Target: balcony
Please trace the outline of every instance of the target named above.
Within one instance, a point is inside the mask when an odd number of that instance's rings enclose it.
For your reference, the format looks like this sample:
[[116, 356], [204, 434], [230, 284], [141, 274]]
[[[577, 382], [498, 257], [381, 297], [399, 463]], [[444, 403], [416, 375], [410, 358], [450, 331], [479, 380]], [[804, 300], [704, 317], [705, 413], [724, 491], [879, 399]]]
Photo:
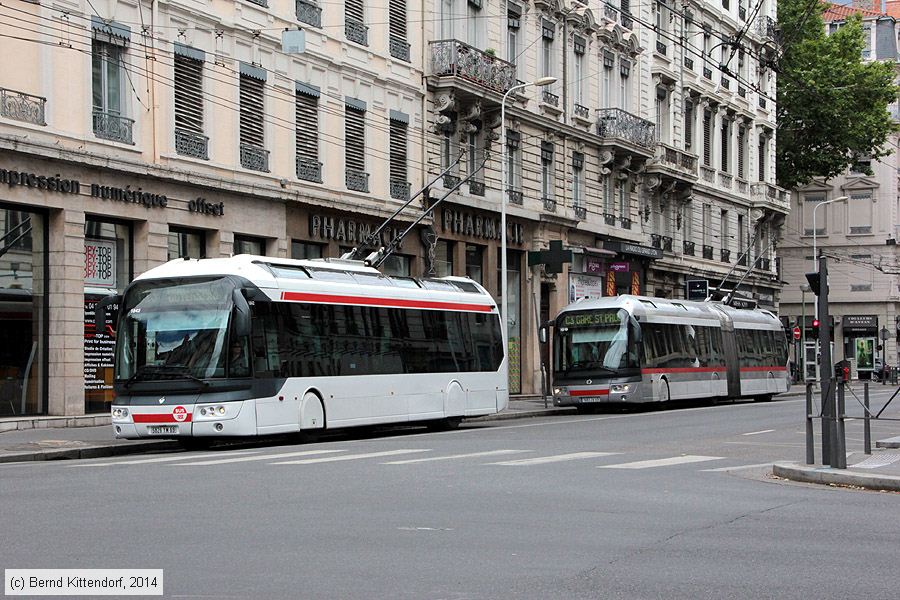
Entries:
[[742, 21], [746, 21], [747, 15], [746, 8], [742, 6], [738, 8], [738, 15], [740, 20]]
[[730, 191], [733, 187], [733, 176], [725, 172], [718, 172], [719, 180], [719, 186]]
[[695, 242], [684, 240], [683, 243], [683, 255], [694, 256], [695, 254]]
[[770, 16], [760, 16], [756, 18], [755, 31], [758, 36], [764, 40], [774, 40], [776, 32], [776, 23]]
[[726, 77], [723, 76], [721, 79], [721, 87], [727, 90], [730, 89], [730, 80]]
[[542, 92], [542, 101], [543, 103], [556, 108], [559, 106], [559, 96], [553, 93], [548, 90], [544, 89]]
[[650, 234], [651, 241], [651, 245], [653, 248], [662, 249], [662, 236], [658, 234]]
[[648, 162], [646, 169], [648, 173], [657, 173], [678, 180], [684, 180], [690, 182], [696, 181], [698, 177], [698, 156], [664, 143], [658, 143], [656, 149], [656, 154], [653, 160]]
[[765, 272], [771, 272], [771, 262], [769, 258], [762, 258], [757, 261], [758, 263], [758, 269]]
[[555, 199], [545, 197], [542, 199], [543, 203], [543, 207], [545, 211], [550, 212], [556, 212], [557, 205]]
[[767, 108], [767, 103], [766, 98], [764, 98], [761, 94], [758, 98], [758, 103], [759, 107], [764, 109]]
[[347, 167], [345, 171], [345, 184], [348, 190], [366, 193], [369, 193], [369, 173]]
[[714, 250], [712, 246], [708, 245], [703, 245], [702, 250], [703, 258], [709, 260], [713, 260]]
[[577, 219], [583, 220], [586, 219], [587, 213], [585, 205], [577, 205], [572, 208]]
[[507, 189], [508, 202], [511, 204], [523, 205], [524, 196], [522, 190]]
[[744, 180], [739, 178], [735, 178], [736, 188], [737, 192], [742, 195], [749, 195], [749, 183]]
[[620, 15], [620, 23], [624, 28], [629, 30], [633, 28], [633, 19], [630, 13], [626, 12], [622, 12]]
[[93, 131], [98, 138], [114, 141], [126, 144], [133, 144], [133, 130], [134, 120], [110, 113], [98, 111], [93, 111]]
[[[441, 40], [430, 42], [432, 76], [437, 78], [450, 77], [457, 78], [475, 86], [503, 94], [516, 84], [516, 68], [513, 64], [486, 53], [458, 40]], [[473, 90], [476, 94], [479, 90]]]
[[268, 4], [267, 0], [246, 0], [249, 2], [256, 5], [261, 7], [268, 8]]
[[661, 55], [666, 56], [667, 54], [667, 47], [665, 43], [657, 39], [656, 44], [656, 52]]
[[735, 263], [739, 266], [747, 267], [748, 262], [748, 258], [746, 253], [744, 253], [737, 259], [737, 263]]
[[484, 182], [475, 180], [474, 179], [469, 181], [468, 185], [470, 194], [477, 196], [485, 196], [485, 186]]
[[389, 52], [392, 57], [406, 62], [410, 62], [410, 44], [404, 39], [392, 34], [389, 37]]
[[662, 236], [662, 250], [668, 252], [673, 252], [673, 238], [669, 236]]
[[608, 19], [613, 22], [618, 22], [618, 13], [617, 9], [609, 4], [604, 3], [603, 7], [604, 9], [604, 16]]
[[738, 85], [737, 91], [738, 95], [742, 98], [746, 98], [747, 92], [746, 88], [742, 86]]
[[368, 27], [363, 23], [348, 17], [345, 17], [345, 36], [350, 41], [364, 46], [368, 46]]
[[451, 174], [445, 174], [443, 177], [443, 187], [448, 190], [453, 188], [460, 184], [460, 180], [459, 176]]
[[177, 154], [185, 156], [208, 160], [208, 137], [199, 133], [177, 128], [175, 130], [175, 149]]
[[714, 168], [704, 165], [700, 165], [700, 176], [703, 181], [711, 184], [715, 183], [716, 170]]
[[726, 263], [730, 263], [731, 250], [729, 249], [724, 248], [720, 249], [720, 256], [721, 262]]
[[41, 126], [46, 125], [45, 116], [45, 109], [46, 99], [42, 97], [37, 96], [4, 88], [0, 88], [0, 117], [12, 119]]
[[651, 155], [656, 145], [654, 123], [617, 108], [603, 108], [596, 111], [598, 120], [597, 125], [597, 132], [598, 136], [607, 140], [613, 140], [625, 142], [626, 148], [640, 150], [640, 154]]
[[240, 143], [240, 156], [241, 166], [246, 169], [264, 172], [269, 172], [268, 165], [269, 151], [263, 148], [250, 144]]
[[409, 200], [411, 184], [401, 179], [391, 177], [389, 181], [390, 194], [390, 198], [404, 201]]
[[626, 217], [622, 217], [620, 220], [621, 226], [622, 229], [629, 230], [632, 228], [632, 221], [631, 219]]
[[688, 69], [693, 70], [694, 66], [694, 60], [688, 57], [684, 57], [683, 62], [684, 66]]
[[775, 211], [785, 215], [790, 211], [790, 192], [773, 184], [760, 182], [750, 185], [751, 206], [754, 208], [760, 208]]
[[308, 0], [296, 0], [296, 17], [298, 21], [319, 28], [321, 27], [321, 12], [323, 10], [314, 3]]
[[575, 116], [584, 120], [590, 120], [590, 112], [589, 108], [580, 104], [576, 103], [574, 105], [573, 112]]
[[318, 183], [322, 183], [322, 163], [317, 161], [311, 160], [298, 156], [295, 161], [296, 175], [298, 179]]
[[712, 71], [710, 67], [704, 66], [703, 69], [703, 77], [707, 79], [712, 79]]
[[616, 223], [616, 217], [614, 214], [610, 213], [604, 213], [603, 218], [604, 216], [604, 223], [607, 225], [614, 226]]

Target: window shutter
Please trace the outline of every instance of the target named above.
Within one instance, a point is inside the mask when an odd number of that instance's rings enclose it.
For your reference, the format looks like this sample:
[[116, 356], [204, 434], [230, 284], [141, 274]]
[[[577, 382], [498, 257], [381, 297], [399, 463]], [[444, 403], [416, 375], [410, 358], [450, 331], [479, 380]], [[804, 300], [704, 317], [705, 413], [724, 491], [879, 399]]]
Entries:
[[614, 64], [614, 53], [607, 51], [603, 51], [603, 63], [604, 67], [609, 69], [613, 68]]
[[766, 140], [764, 136], [759, 136], [758, 157], [758, 181], [762, 182], [765, 181], [765, 173], [766, 151]]
[[703, 164], [706, 166], [711, 166], [711, 134], [712, 116], [709, 110], [704, 111], [703, 126]]
[[555, 36], [555, 25], [552, 21], [542, 20], [542, 38], [549, 40], [553, 40]]
[[693, 103], [689, 101], [685, 101], [684, 118], [684, 144], [686, 150], [691, 150], [693, 145], [693, 132], [694, 110]]
[[258, 79], [241, 74], [240, 79], [240, 142], [261, 148], [265, 148], [264, 139], [264, 82]]
[[318, 98], [301, 92], [297, 92], [295, 107], [296, 129], [296, 148], [297, 156], [308, 161], [318, 162]]
[[402, 39], [406, 39], [407, 33], [407, 5], [406, 0], [389, 0], [389, 33]]
[[390, 161], [389, 174], [391, 179], [401, 182], [407, 182], [407, 134], [408, 128], [407, 124], [401, 121], [393, 119], [389, 121], [389, 129]]
[[365, 171], [365, 111], [347, 105], [345, 108], [345, 139], [346, 167], [352, 169], [363, 172]]
[[745, 179], [745, 169], [744, 165], [745, 151], [744, 147], [746, 142], [746, 128], [742, 126], [738, 128], [738, 136], [737, 159], [738, 163], [737, 168], [737, 177], [741, 179]]
[[541, 143], [541, 157], [543, 161], [553, 162], [554, 147], [554, 143], [545, 141]]
[[721, 129], [721, 170], [724, 172], [729, 172], [729, 152], [730, 130], [730, 122], [723, 118]]
[[576, 169], [582, 169], [584, 166], [584, 154], [580, 152], [573, 151], [572, 156], [572, 166]]
[[[364, 4], [363, 0], [346, 0], [345, 5], [345, 16], [361, 24], [364, 23]], [[405, 25], [405, 18], [404, 23]]]
[[175, 54], [174, 67], [175, 126], [180, 129], [199, 134], [203, 134], [203, 91], [202, 76], [203, 62], [179, 54]]

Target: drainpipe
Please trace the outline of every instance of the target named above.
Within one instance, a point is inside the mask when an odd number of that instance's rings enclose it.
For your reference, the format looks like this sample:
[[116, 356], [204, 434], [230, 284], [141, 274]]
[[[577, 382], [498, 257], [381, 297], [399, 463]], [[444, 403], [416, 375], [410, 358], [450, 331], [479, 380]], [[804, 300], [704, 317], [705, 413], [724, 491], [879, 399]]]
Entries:
[[151, 59], [148, 66], [150, 82], [149, 88], [150, 92], [150, 115], [153, 164], [159, 164], [159, 150], [157, 140], [158, 133], [157, 126], [156, 77], [155, 78], [156, 52], [155, 25], [159, 20], [159, 4], [157, 0], [151, 0], [151, 12], [150, 47]]

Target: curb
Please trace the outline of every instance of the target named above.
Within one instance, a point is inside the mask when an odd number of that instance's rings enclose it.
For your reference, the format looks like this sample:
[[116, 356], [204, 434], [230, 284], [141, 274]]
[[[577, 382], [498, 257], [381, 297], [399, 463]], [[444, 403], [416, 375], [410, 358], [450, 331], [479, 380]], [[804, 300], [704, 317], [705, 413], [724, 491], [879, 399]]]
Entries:
[[831, 484], [862, 487], [871, 490], [900, 492], [900, 477], [883, 475], [875, 475], [861, 474], [840, 469], [833, 469], [829, 467], [812, 467], [802, 466], [797, 463], [775, 463], [773, 467], [773, 475], [794, 481], [827, 485]]
[[900, 436], [896, 437], [883, 440], [876, 441], [876, 447], [886, 449], [896, 449], [900, 448]]
[[573, 406], [568, 408], [553, 408], [529, 410], [507, 411], [479, 417], [465, 419], [466, 422], [476, 422], [500, 420], [506, 420], [522, 418], [531, 418], [564, 414], [575, 414], [576, 412]]
[[136, 442], [128, 444], [96, 445], [76, 448], [19, 452], [0, 453], [0, 463], [6, 463], [73, 459], [86, 459], [135, 454], [144, 452], [177, 449], [181, 447], [177, 441], [171, 440], [160, 440], [158, 441]]

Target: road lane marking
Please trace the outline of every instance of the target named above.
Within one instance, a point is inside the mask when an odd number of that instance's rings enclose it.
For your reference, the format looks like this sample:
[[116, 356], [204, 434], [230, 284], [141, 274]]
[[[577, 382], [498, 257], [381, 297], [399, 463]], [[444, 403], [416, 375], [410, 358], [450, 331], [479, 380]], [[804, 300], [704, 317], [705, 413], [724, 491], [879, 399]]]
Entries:
[[493, 451], [489, 451], [433, 457], [412, 459], [402, 460], [380, 463], [384, 465], [396, 465], [418, 463], [423, 462], [449, 460], [488, 456], [531, 452], [528, 450], [497, 450]]
[[281, 465], [287, 465], [310, 464], [353, 460], [407, 454], [428, 452], [432, 449], [399, 449], [399, 450], [365, 453], [326, 457], [322, 458], [295, 460], [297, 461], [274, 462], [268, 464]]
[[762, 434], [767, 433], [774, 432], [777, 430], [773, 429], [766, 429], [768, 430], [763, 430], [745, 433], [741, 434], [741, 435], [745, 436], [749, 436]]
[[339, 449], [329, 449], [325, 450], [312, 450], [273, 454], [269, 454], [231, 458], [225, 458], [217, 460], [213, 460], [185, 463], [169, 466], [202, 466], [254, 461], [284, 458], [299, 456], [308, 456], [344, 452], [347, 450]]
[[685, 455], [661, 459], [649, 460], [599, 466], [596, 468], [613, 469], [642, 469], [683, 464], [720, 460], [726, 457], [716, 457], [697, 455]]
[[85, 463], [66, 465], [69, 467], [97, 467], [121, 465], [127, 465], [157, 463], [191, 460], [201, 458], [232, 456], [239, 454], [243, 455], [255, 453], [259, 451], [241, 450], [236, 451], [228, 451], [227, 455], [222, 452], [206, 454], [187, 454], [150, 458], [136, 459], [117, 461], [94, 463]]
[[771, 467], [773, 464], [773, 462], [767, 462], [765, 463], [760, 463], [756, 464], [735, 466], [718, 468], [704, 469], [700, 470], [700, 472], [725, 472], [737, 470], [741, 470], [764, 467]]
[[490, 465], [513, 466], [527, 466], [577, 460], [614, 455], [621, 453], [607, 452], [577, 452], [567, 454], [555, 455], [490, 463], [484, 463]]

